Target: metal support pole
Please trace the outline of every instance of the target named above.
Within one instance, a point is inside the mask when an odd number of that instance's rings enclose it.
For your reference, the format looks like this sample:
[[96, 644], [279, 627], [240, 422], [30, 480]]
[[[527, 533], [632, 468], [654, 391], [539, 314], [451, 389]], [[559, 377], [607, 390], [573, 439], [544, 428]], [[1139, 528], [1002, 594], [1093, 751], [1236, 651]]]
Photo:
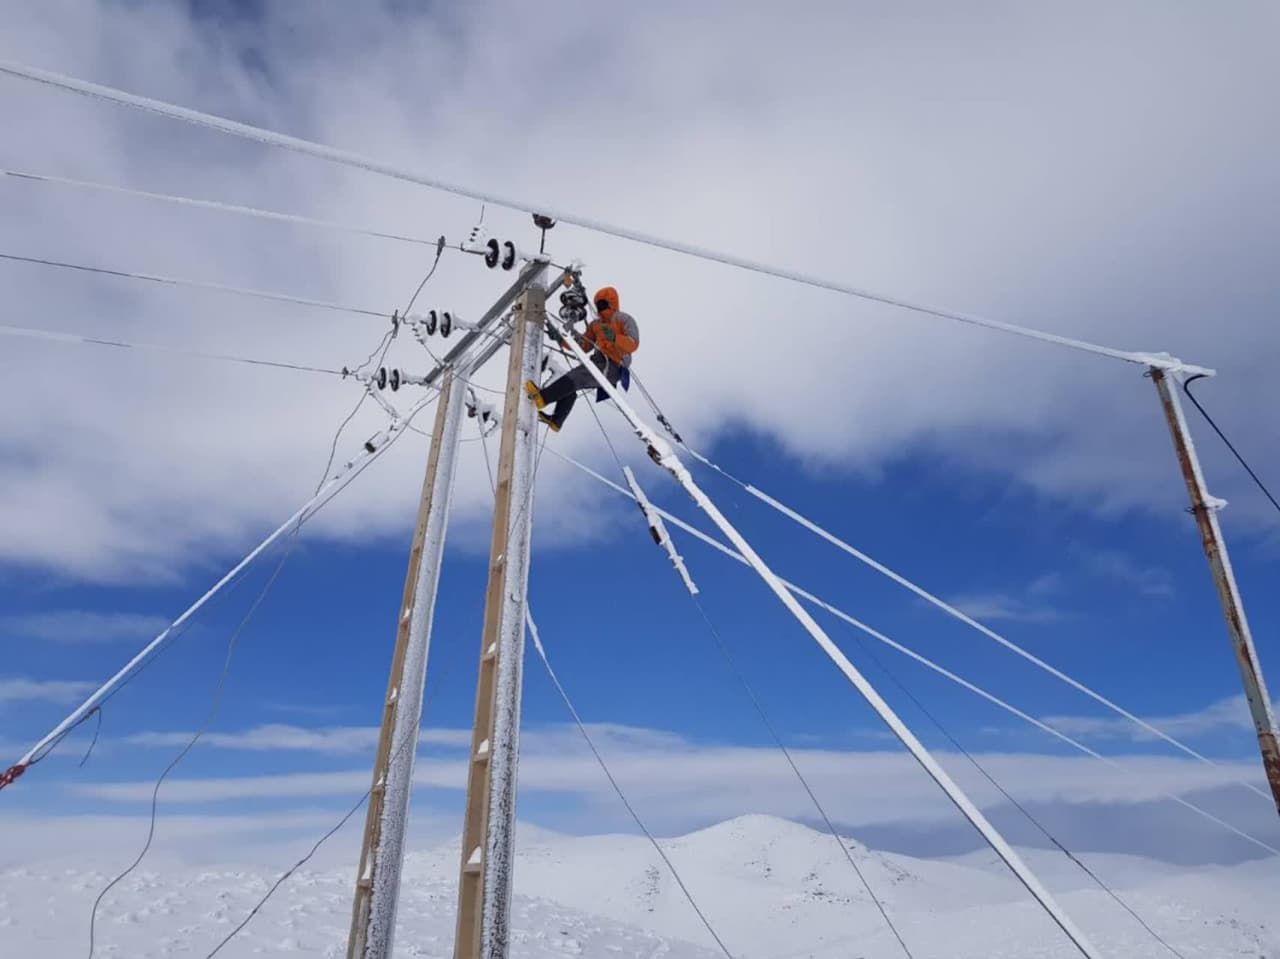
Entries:
[[1157, 388], [1192, 504], [1191, 509], [1200, 531], [1203, 548], [1208, 559], [1242, 677], [1247, 699], [1257, 735], [1266, 775], [1278, 812], [1280, 812], [1280, 748], [1278, 744], [1276, 722], [1238, 587], [1216, 513], [1227, 504], [1208, 492], [1202, 469], [1185, 417], [1176, 385], [1170, 381], [1175, 375], [1153, 366], [1149, 373]]
[[452, 371], [446, 373], [441, 392], [399, 617], [397, 641], [384, 705], [384, 714], [369, 803], [348, 943], [348, 959], [386, 959], [391, 956], [414, 764], [420, 723], [435, 602], [446, 535], [466, 382]]
[[524, 395], [524, 382], [539, 375], [545, 311], [545, 290], [533, 284], [525, 292], [514, 314], [495, 503], [495, 510], [461, 857], [454, 959], [505, 959], [508, 951], [510, 905], [526, 603], [536, 449], [536, 411]]

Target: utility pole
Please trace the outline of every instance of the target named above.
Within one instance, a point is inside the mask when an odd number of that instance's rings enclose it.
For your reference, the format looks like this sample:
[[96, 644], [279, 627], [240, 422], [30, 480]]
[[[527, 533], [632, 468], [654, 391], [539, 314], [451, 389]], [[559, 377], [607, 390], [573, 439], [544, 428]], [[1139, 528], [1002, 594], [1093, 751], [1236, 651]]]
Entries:
[[545, 290], [533, 284], [524, 293], [514, 313], [496, 493], [489, 576], [487, 589], [461, 857], [454, 959], [507, 959], [508, 945], [525, 621], [536, 451], [536, 411], [525, 396], [524, 381], [539, 377], [545, 312]]
[[1208, 493], [1201, 465], [1186, 422], [1176, 384], [1171, 384], [1171, 374], [1152, 366], [1150, 374], [1157, 388], [1192, 504], [1191, 509], [1200, 531], [1203, 548], [1208, 559], [1242, 677], [1247, 699], [1257, 735], [1266, 775], [1278, 812], [1280, 812], [1280, 747], [1274, 714], [1217, 514], [1226, 503]]
[[531, 283], [537, 290], [547, 266], [541, 261], [528, 263], [516, 280], [424, 379], [427, 386], [441, 379], [441, 393], [398, 623], [396, 644], [386, 698], [353, 907], [352, 923], [348, 943], [348, 959], [391, 959], [402, 862], [430, 642], [431, 627], [448, 518], [466, 377], [484, 364], [504, 342], [502, 317]]
[[348, 944], [348, 959], [391, 956], [407, 819], [424, 693], [434, 607], [445, 540], [464, 400], [465, 381], [451, 369], [444, 374], [399, 617], [397, 639], [384, 706], [384, 713], [369, 802]]

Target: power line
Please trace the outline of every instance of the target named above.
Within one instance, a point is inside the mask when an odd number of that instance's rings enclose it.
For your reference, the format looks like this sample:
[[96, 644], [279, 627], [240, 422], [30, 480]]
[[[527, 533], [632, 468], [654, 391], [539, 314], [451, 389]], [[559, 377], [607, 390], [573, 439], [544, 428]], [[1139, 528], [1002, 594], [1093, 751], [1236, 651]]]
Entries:
[[1036, 817], [1003, 786], [983, 764], [960, 743], [958, 739], [947, 727], [863, 641], [860, 637], [854, 636], [855, 642], [879, 669], [951, 743], [1000, 794], [1045, 836], [1059, 851], [1078, 867], [1147, 931], [1162, 946], [1179, 959], [1186, 958], [1158, 933], [1101, 878], [1067, 847]]
[[106, 268], [36, 257], [0, 252], [0, 259], [10, 261], [173, 286], [225, 293], [277, 302], [283, 302], [339, 312], [386, 318], [385, 312], [290, 295], [188, 279]]
[[[1138, 775], [1120, 762], [1097, 751], [923, 655], [895, 640], [789, 580], [780, 579], [781, 583], [796, 596], [823, 610], [956, 684], [1084, 754], [1107, 764], [1127, 775]], [[1280, 849], [1224, 820], [1198, 805], [1171, 791], [1164, 791], [1164, 797], [1270, 854], [1280, 856]], [[654, 509], [664, 520], [681, 529], [722, 554], [745, 565], [746, 559], [730, 547], [667, 511], [655, 505]], [[633, 493], [570, 456], [551, 449], [552, 454], [634, 503]]]
[[[760, 699], [694, 590], [687, 587], [691, 599], [709, 632], [718, 651], [746, 693], [760, 719], [833, 838], [879, 912], [907, 959], [915, 958], [884, 905], [874, 892], [868, 880], [790, 752]], [[625, 467], [592, 403], [590, 408], [599, 430], [606, 442], [620, 470], [625, 471]]]
[[937, 308], [820, 277], [619, 226], [523, 200], [491, 194], [332, 147], [151, 98], [10, 61], [0, 60], [0, 73], [104, 101], [125, 106], [358, 169], [522, 212], [537, 212], [592, 231], [753, 272], [910, 311], [1029, 338], [1145, 366], [1202, 373], [1211, 371], [1185, 364], [1167, 355], [1122, 350], [966, 313]]
[[1204, 377], [1202, 375], [1192, 375], [1183, 382], [1183, 390], [1192, 403], [1246, 471], [1273, 506], [1280, 512], [1280, 504], [1257, 474], [1190, 390], [1191, 383]]
[[359, 227], [328, 220], [211, 200], [147, 191], [109, 184], [0, 168], [0, 175], [27, 182], [69, 186], [235, 214], [282, 222], [316, 227], [376, 238], [429, 246], [437, 244], [437, 240], [399, 234]]
[[[934, 594], [887, 566], [751, 484], [735, 476], [681, 441], [681, 446], [694, 458], [739, 486], [746, 492], [796, 523], [942, 611], [1012, 652], [1023, 659], [1183, 753], [1213, 768], [1221, 768], [1217, 762], [1063, 671]], [[1243, 787], [1269, 800], [1270, 794], [1244, 779], [1236, 781]]]
[[4, 325], [0, 325], [0, 335], [67, 344], [97, 346], [161, 352], [203, 359], [340, 376], [344, 375], [342, 370], [203, 351], [188, 348], [157, 344], [132, 342], [70, 333]]
[[[1051, 664], [887, 566], [756, 487], [726, 470], [690, 446], [673, 428], [650, 393], [640, 384], [641, 392], [657, 417], [674, 440], [696, 460], [732, 482], [754, 497], [797, 524], [934, 606], [1125, 719], [1184, 753], [1213, 768], [1220, 768], [1218, 763]], [[1270, 801], [1271, 795], [1247, 780], [1238, 780], [1240, 785]]]

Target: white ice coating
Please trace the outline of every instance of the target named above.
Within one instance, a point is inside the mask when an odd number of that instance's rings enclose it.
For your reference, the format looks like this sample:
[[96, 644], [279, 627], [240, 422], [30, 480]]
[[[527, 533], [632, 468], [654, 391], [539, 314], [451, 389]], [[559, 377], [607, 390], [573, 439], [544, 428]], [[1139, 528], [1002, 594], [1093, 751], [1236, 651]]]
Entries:
[[[497, 642], [498, 650], [494, 695], [495, 713], [489, 756], [490, 798], [484, 865], [481, 941], [481, 954], [487, 959], [505, 959], [508, 948], [516, 801], [527, 588], [531, 542], [535, 468], [537, 445], [535, 410], [522, 396], [513, 413], [516, 417], [505, 578]], [[528, 322], [521, 361], [521, 382], [537, 378], [542, 352], [542, 322]]]
[[444, 427], [439, 442], [435, 475], [423, 538], [400, 687], [393, 691], [396, 703], [391, 739], [391, 753], [386, 774], [378, 842], [372, 853], [370, 870], [373, 880], [364, 945], [364, 958], [379, 959], [392, 956], [395, 923], [416, 752], [434, 612], [442, 558], [447, 532], [449, 508], [454, 483], [465, 383], [459, 375], [451, 376], [440, 401], [444, 405]]
[[[799, 622], [959, 810], [975, 827], [1081, 953], [1089, 959], [1099, 959], [1100, 954], [1013, 848], [1007, 842], [871, 684], [852, 663], [747, 541], [701, 489], [670, 446], [636, 414], [616, 387], [595, 367], [572, 339], [566, 338], [566, 344], [624, 415], [637, 435], [648, 447], [651, 458], [668, 470], [736, 548], [788, 610]], [[555, 319], [548, 317], [553, 327], [563, 334], [563, 329]]]
[[643, 513], [649, 525], [666, 551], [672, 563], [690, 594], [697, 595], [699, 591], [692, 579], [681, 555], [677, 552], [661, 516], [655, 509], [640, 486], [629, 466], [624, 466], [623, 471], [635, 499]]

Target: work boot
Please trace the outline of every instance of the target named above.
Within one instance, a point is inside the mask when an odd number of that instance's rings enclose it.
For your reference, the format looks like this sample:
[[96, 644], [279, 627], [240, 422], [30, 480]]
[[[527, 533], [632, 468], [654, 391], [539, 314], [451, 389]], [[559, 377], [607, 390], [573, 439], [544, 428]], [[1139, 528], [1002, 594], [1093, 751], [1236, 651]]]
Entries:
[[539, 388], [534, 381], [528, 380], [525, 384], [526, 391], [538, 410], [542, 410], [546, 405]]
[[561, 429], [561, 424], [553, 417], [543, 412], [538, 412], [538, 418], [539, 422], [543, 423], [553, 432], [558, 433]]

